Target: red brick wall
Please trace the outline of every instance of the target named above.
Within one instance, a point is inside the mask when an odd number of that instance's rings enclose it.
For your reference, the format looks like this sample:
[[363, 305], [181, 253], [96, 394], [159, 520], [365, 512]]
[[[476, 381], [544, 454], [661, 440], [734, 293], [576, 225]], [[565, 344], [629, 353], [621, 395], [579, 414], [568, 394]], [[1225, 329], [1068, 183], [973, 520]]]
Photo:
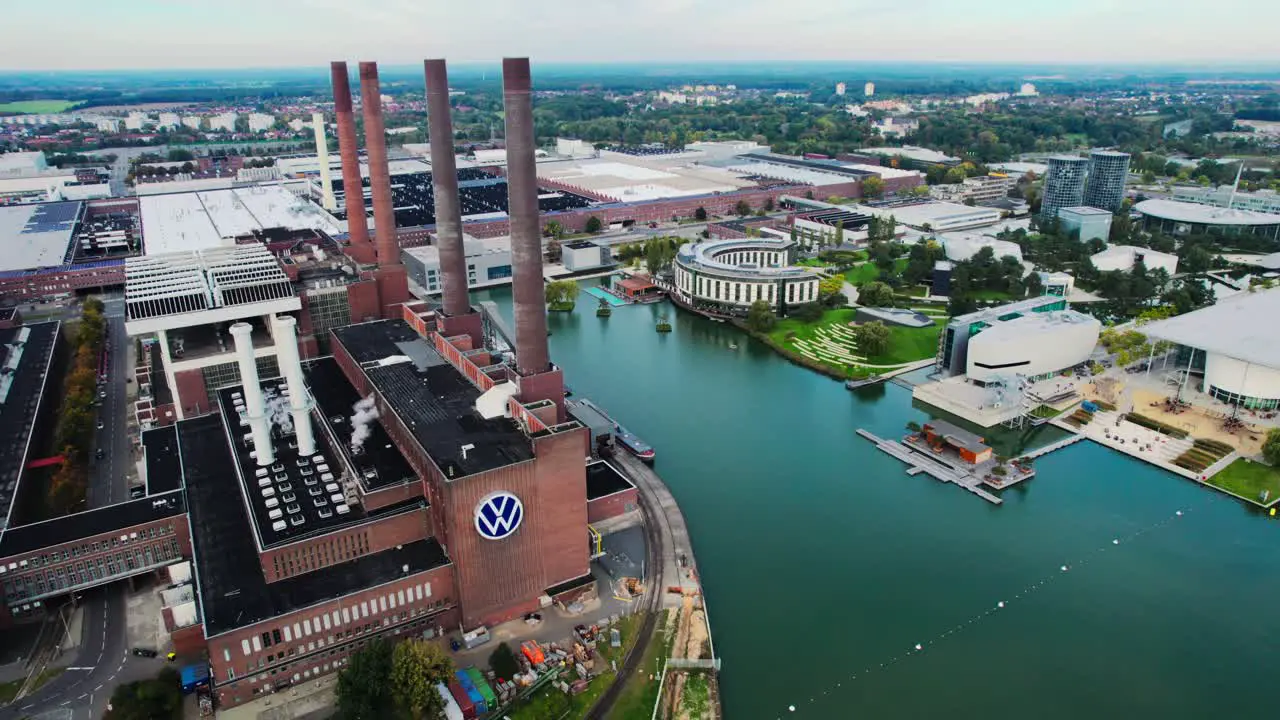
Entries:
[[350, 284], [347, 287], [350, 315], [353, 323], [361, 323], [381, 318], [381, 312], [376, 280], [370, 279]]
[[538, 500], [543, 516], [539, 518], [545, 562], [544, 588], [581, 576], [589, 572], [589, 548], [587, 543], [586, 476], [582, 447], [588, 442], [589, 432], [585, 427], [534, 439], [537, 468]]
[[204, 636], [203, 625], [197, 624], [177, 629], [169, 634], [174, 646], [174, 651], [180, 656], [188, 657], [204, 654], [207, 650], [207, 644]]
[[588, 522], [594, 524], [610, 518], [619, 516], [638, 507], [637, 488], [631, 488], [604, 497], [589, 501], [587, 507]]
[[[292, 613], [216, 636], [208, 639], [209, 659], [220, 707], [234, 707], [257, 697], [254, 690], [267, 692], [337, 670], [347, 656], [371, 637], [403, 637], [437, 627], [449, 629], [458, 626], [457, 597], [454, 586], [453, 566], [447, 565]], [[430, 597], [412, 601], [399, 604], [398, 593], [430, 583]], [[376, 602], [389, 594], [396, 597], [396, 607], [383, 609]], [[273, 640], [269, 647], [261, 639], [264, 632]], [[249, 641], [250, 652], [246, 655], [242, 641]], [[281, 643], [274, 642], [275, 631], [281, 632]], [[311, 632], [307, 633], [304, 621], [309, 621]], [[286, 626], [289, 630], [289, 640], [284, 640]], [[258, 638], [258, 651], [251, 643]], [[372, 608], [361, 603], [375, 602]], [[335, 626], [333, 612], [338, 612]], [[298, 636], [292, 631], [296, 624]]]
[[376, 553], [431, 536], [434, 528], [426, 508], [420, 510], [390, 517], [348, 531], [336, 532], [264, 551], [259, 556], [262, 569], [267, 582], [273, 582], [341, 563], [360, 556]]
[[175, 398], [175, 404], [180, 406], [187, 417], [209, 412], [213, 406], [208, 396], [202, 371], [198, 369], [174, 372], [174, 382], [176, 386], [173, 390]]
[[363, 502], [367, 510], [374, 510], [401, 502], [414, 497], [422, 497], [424, 493], [421, 482], [409, 482], [404, 484], [390, 487], [363, 495]]

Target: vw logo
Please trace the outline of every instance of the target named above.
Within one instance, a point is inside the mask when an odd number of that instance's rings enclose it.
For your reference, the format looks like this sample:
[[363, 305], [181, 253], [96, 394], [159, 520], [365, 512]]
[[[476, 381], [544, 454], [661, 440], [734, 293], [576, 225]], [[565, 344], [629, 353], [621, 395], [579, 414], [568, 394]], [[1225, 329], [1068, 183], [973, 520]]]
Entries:
[[508, 491], [499, 491], [484, 498], [477, 506], [475, 512], [475, 524], [477, 532], [484, 538], [492, 540], [501, 540], [513, 534], [519, 527], [523, 518], [523, 505], [518, 497]]

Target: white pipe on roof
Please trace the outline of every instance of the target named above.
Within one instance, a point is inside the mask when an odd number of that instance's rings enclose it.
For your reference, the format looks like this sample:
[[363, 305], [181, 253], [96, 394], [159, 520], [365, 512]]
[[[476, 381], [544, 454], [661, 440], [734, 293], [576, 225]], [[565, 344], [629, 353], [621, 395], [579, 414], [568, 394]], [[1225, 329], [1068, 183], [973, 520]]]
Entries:
[[229, 327], [234, 340], [244, 393], [245, 405], [245, 413], [249, 421], [258, 466], [266, 466], [272, 464], [275, 458], [271, 441], [270, 422], [266, 412], [265, 402], [258, 375], [252, 339], [252, 326], [247, 323], [239, 322]]
[[324, 117], [322, 113], [317, 112], [312, 114], [312, 124], [314, 130], [323, 196], [322, 204], [325, 209], [331, 212], [337, 210], [336, 201], [334, 196], [328, 157], [327, 139], [325, 133]]
[[273, 317], [275, 341], [280, 368], [286, 379], [290, 397], [290, 407], [299, 453], [303, 457], [309, 457], [317, 451], [310, 416], [311, 402], [304, 378], [297, 345], [296, 320], [292, 316], [283, 315]]

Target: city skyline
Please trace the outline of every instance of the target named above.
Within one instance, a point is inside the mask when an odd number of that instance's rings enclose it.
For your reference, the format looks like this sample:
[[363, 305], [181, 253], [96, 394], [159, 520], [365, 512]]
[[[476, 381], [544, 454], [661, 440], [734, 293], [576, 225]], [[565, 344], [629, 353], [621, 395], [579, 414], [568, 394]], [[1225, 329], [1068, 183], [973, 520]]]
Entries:
[[[385, 0], [372, 7], [333, 0], [279, 0], [269, 4], [230, 0], [216, 5], [139, 0], [125, 6], [66, 0], [59, 5], [58, 42], [49, 42], [46, 8], [25, 3], [5, 11], [9, 34], [0, 45], [0, 70], [45, 70], [276, 67], [318, 65], [333, 57], [374, 57], [389, 65], [442, 55], [458, 62], [486, 61], [501, 55], [527, 55], [539, 62], [631, 62], [840, 61], [903, 60], [958, 63], [1270, 63], [1280, 59], [1270, 34], [1280, 19], [1280, 8], [1241, 0], [1223, 0], [1207, 15], [1187, 1], [1136, 0], [1121, 7], [1099, 0], [1067, 4], [1038, 1], [1012, 6], [992, 0], [976, 0], [962, 5], [938, 0], [923, 0], [905, 8], [857, 0], [836, 7], [813, 0], [798, 0], [782, 5], [762, 0], [654, 0], [640, 5], [617, 0], [562, 0], [553, 10], [513, 0], [491, 0], [481, 16], [465, 6]], [[127, 43], [105, 35], [112, 26], [128, 32]], [[874, 28], [851, 44], [848, 30]], [[1204, 41], [1230, 37], [1230, 43]]]

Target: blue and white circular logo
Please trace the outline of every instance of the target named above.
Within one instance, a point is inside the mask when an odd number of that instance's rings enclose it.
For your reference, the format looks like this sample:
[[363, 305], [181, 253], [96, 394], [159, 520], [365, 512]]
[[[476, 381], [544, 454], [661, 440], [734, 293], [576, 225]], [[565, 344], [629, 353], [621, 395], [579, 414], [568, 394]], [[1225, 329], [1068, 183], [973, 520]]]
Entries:
[[519, 527], [523, 518], [523, 505], [519, 498], [511, 492], [499, 491], [486, 496], [477, 506], [475, 512], [475, 524], [477, 531], [482, 537], [492, 540], [501, 540], [513, 534]]

